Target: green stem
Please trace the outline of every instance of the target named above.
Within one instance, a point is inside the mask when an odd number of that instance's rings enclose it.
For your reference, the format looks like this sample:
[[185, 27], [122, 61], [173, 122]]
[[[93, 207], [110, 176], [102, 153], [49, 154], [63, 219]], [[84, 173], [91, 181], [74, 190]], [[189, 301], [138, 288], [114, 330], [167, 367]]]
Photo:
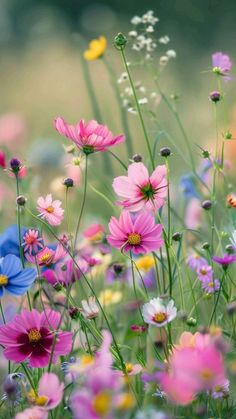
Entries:
[[74, 252], [76, 248], [77, 239], [79, 231], [81, 221], [85, 204], [86, 198], [87, 187], [88, 169], [88, 155], [86, 155], [85, 159], [85, 163], [84, 182], [84, 188], [82, 201], [80, 213], [78, 219], [76, 228], [75, 232], [74, 245]]
[[120, 50], [123, 61], [126, 71], [127, 72], [130, 84], [133, 94], [135, 103], [139, 118], [140, 122], [143, 132], [148, 151], [153, 171], [155, 168], [155, 164], [152, 152], [148, 135], [144, 121], [141, 110], [136, 91], [132, 78], [130, 70], [125, 56], [124, 50], [122, 47]]

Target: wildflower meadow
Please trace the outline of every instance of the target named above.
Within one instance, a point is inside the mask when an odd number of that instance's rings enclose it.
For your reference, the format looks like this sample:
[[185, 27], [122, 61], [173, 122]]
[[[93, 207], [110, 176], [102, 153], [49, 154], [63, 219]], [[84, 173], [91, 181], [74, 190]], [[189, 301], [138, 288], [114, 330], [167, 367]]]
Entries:
[[[1, 218], [0, 247], [0, 369], [1, 373], [0, 418], [31, 419], [116, 419], [171, 419], [192, 418], [221, 419], [236, 418], [235, 378], [236, 374], [236, 203], [235, 164], [232, 148], [236, 139], [229, 116], [235, 67], [227, 51], [212, 51], [204, 65], [194, 69], [208, 82], [203, 98], [209, 108], [204, 123], [211, 132], [212, 142], [206, 141], [184, 126], [188, 117], [201, 127], [201, 117], [182, 105], [181, 94], [170, 92], [168, 86], [173, 65], [178, 59], [178, 52], [169, 36], [159, 30], [159, 18], [150, 10], [142, 15], [133, 16], [126, 30], [120, 21], [120, 31], [112, 38], [100, 33], [87, 44], [80, 40], [78, 55], [81, 59], [81, 83], [85, 91], [79, 101], [91, 101], [91, 118], [87, 120], [81, 111], [77, 117], [54, 113], [51, 123], [53, 143], [38, 140], [29, 157], [28, 146], [24, 141], [25, 123], [13, 112], [0, 116], [0, 196]], [[114, 98], [109, 106], [110, 120], [104, 117], [105, 97], [108, 90]], [[95, 72], [98, 62], [107, 78], [106, 82]], [[80, 93], [64, 89], [62, 100]], [[98, 100], [97, 89], [102, 85], [104, 91]], [[169, 120], [176, 128], [169, 133]], [[53, 160], [61, 163], [56, 171]], [[59, 153], [54, 155], [54, 142]], [[196, 99], [199, 88], [195, 86]]]

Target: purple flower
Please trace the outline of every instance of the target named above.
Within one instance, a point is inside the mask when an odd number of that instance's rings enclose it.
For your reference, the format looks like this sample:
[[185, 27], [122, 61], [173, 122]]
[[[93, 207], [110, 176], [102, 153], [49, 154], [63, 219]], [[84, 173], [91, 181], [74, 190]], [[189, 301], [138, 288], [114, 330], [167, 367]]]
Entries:
[[229, 56], [226, 54], [221, 53], [223, 52], [217, 52], [213, 54], [212, 55], [212, 60], [213, 72], [224, 77], [225, 80], [230, 80], [231, 78], [229, 75], [229, 73], [232, 67], [232, 63]]
[[191, 269], [198, 272], [199, 269], [203, 266], [209, 265], [206, 259], [197, 254], [193, 254], [188, 257], [186, 262], [190, 269]]
[[221, 265], [222, 265], [223, 268], [227, 268], [230, 264], [235, 262], [236, 260], [236, 255], [224, 254], [223, 257], [212, 256], [212, 260], [215, 262]]
[[198, 277], [200, 281], [204, 281], [207, 280], [212, 281], [213, 275], [213, 270], [211, 266], [209, 265], [202, 265], [197, 271]]
[[206, 278], [206, 279], [201, 281], [202, 283], [202, 289], [208, 293], [209, 294], [213, 293], [219, 290], [220, 286], [220, 283], [218, 279], [214, 279]]

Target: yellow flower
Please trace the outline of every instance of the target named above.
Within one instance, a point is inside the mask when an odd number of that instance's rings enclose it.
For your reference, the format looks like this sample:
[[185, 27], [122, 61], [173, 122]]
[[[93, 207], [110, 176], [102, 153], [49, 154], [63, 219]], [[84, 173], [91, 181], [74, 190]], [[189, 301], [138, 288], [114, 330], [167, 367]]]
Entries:
[[104, 306], [108, 306], [120, 302], [122, 298], [122, 293], [119, 291], [113, 291], [110, 289], [106, 289], [100, 293], [99, 300], [103, 307]]
[[107, 41], [105, 37], [103, 36], [101, 36], [97, 39], [92, 40], [89, 44], [89, 48], [84, 52], [84, 58], [88, 61], [92, 61], [97, 59], [101, 57], [104, 53], [106, 49], [107, 45]]
[[136, 265], [138, 269], [143, 271], [147, 272], [152, 268], [156, 265], [155, 264], [154, 258], [155, 257], [148, 255], [140, 257], [136, 261]]

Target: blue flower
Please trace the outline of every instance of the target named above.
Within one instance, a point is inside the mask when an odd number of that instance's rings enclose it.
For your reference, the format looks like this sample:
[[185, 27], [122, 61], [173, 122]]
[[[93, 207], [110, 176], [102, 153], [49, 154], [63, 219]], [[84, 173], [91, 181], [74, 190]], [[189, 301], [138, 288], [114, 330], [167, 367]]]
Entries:
[[198, 193], [196, 188], [194, 176], [190, 173], [191, 174], [187, 174], [181, 177], [180, 182], [180, 186], [186, 199], [189, 199], [194, 197], [199, 198], [199, 193]]
[[36, 277], [36, 273], [35, 269], [31, 268], [23, 268], [20, 260], [17, 256], [10, 254], [0, 260], [0, 298], [3, 294], [4, 290], [5, 290], [12, 294], [17, 295], [22, 295], [30, 288]]
[[[20, 257], [19, 241], [18, 236], [18, 229], [16, 224], [10, 226], [1, 234], [0, 235], [0, 257], [4, 257], [9, 254], [12, 254], [17, 256]], [[23, 240], [24, 235], [27, 230], [27, 228], [23, 227], [21, 229], [21, 239]]]

